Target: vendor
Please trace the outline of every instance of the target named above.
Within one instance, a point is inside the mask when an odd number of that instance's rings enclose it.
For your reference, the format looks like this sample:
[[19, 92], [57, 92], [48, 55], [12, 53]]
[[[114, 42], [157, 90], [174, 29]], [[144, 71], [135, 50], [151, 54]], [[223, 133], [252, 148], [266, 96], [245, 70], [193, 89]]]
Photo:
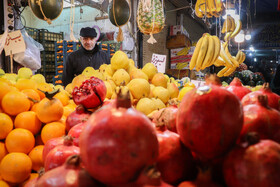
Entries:
[[62, 77], [63, 85], [66, 86], [70, 83], [71, 83], [74, 77], [82, 73], [85, 68], [89, 66], [93, 67], [95, 69], [99, 69], [99, 67], [103, 64], [110, 64], [110, 59], [109, 55], [105, 52], [104, 51], [100, 51], [97, 45], [96, 45], [98, 38], [97, 39], [97, 34], [94, 28], [86, 27], [87, 28], [82, 28], [80, 31], [80, 38], [81, 44], [82, 44], [80, 49], [68, 55], [66, 62], [64, 65], [63, 75]]

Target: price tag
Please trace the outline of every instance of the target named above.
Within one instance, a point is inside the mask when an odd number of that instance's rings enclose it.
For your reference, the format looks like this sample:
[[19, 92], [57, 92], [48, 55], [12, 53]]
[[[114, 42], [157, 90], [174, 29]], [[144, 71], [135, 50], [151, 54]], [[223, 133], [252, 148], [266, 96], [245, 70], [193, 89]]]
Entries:
[[4, 48], [7, 57], [8, 56], [11, 54], [15, 54], [23, 52], [26, 50], [26, 46], [24, 40], [20, 31], [18, 29], [17, 31], [11, 32], [7, 34], [7, 36]]
[[166, 55], [162, 55], [153, 53], [151, 63], [155, 65], [155, 66], [158, 70], [158, 72], [163, 73], [165, 73], [166, 65]]

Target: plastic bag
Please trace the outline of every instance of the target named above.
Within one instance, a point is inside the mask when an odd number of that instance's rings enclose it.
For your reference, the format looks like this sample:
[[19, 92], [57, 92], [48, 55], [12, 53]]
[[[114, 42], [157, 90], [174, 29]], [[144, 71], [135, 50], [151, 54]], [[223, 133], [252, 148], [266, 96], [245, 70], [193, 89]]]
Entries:
[[26, 67], [30, 68], [32, 70], [37, 70], [41, 68], [41, 64], [40, 51], [44, 50], [43, 46], [28, 35], [24, 28], [21, 32], [26, 45], [26, 49], [25, 52], [19, 53], [14, 55], [14, 60], [23, 66]]

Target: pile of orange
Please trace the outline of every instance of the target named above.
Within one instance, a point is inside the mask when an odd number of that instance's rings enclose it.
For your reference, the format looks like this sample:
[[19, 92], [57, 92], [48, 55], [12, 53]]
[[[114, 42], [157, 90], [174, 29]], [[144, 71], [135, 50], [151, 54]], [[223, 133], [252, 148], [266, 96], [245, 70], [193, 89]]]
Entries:
[[75, 104], [71, 101], [67, 92], [63, 90], [55, 95], [52, 101], [45, 96], [45, 94], [37, 89], [38, 88], [43, 91], [53, 91], [53, 87], [46, 83], [42, 83], [38, 84], [32, 80], [26, 79], [27, 80], [21, 79], [14, 84], [10, 83], [7, 79], [0, 78], [0, 186], [3, 187], [11, 185], [22, 186], [32, 179], [38, 176], [37, 172], [43, 166], [42, 153], [45, 143], [50, 139], [65, 135], [65, 120], [68, 115], [75, 110]]

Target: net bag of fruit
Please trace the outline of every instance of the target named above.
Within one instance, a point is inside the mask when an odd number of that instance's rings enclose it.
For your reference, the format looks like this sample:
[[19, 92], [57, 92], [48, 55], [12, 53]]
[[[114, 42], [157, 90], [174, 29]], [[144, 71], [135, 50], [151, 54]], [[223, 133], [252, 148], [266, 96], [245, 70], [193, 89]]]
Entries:
[[157, 42], [153, 36], [153, 34], [159, 33], [164, 28], [165, 20], [163, 5], [163, 0], [140, 0], [138, 4], [137, 19], [138, 27], [142, 33], [147, 34], [145, 35], [150, 35], [150, 38], [146, 41], [149, 43], [153, 44]]

